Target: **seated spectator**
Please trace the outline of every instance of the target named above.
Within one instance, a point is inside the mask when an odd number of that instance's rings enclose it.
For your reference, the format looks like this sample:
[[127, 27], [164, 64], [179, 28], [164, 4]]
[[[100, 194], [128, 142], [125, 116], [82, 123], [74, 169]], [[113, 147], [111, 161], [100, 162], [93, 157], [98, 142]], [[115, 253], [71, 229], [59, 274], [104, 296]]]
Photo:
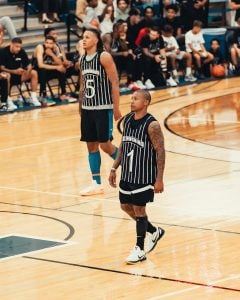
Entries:
[[166, 7], [166, 16], [161, 20], [159, 26], [160, 24], [161, 29], [164, 28], [165, 25], [170, 25], [173, 29], [173, 35], [176, 37], [178, 37], [182, 35], [182, 24], [179, 16], [177, 16], [178, 11], [179, 9], [177, 5], [175, 4], [171, 4], [167, 6]]
[[126, 21], [129, 16], [130, 7], [129, 2], [128, 0], [117, 0], [116, 16], [115, 21], [116, 22], [120, 20]]
[[233, 69], [235, 74], [239, 74], [240, 72], [240, 30], [236, 30], [234, 33], [234, 36], [233, 43], [230, 47], [230, 49], [231, 61], [233, 65]]
[[166, 76], [166, 84], [169, 86], [177, 86], [177, 84], [170, 75], [167, 71], [167, 66], [165, 48], [163, 39], [161, 35], [160, 36], [160, 31], [158, 27], [152, 27], [147, 35], [142, 38], [141, 42], [141, 46], [143, 53], [144, 68], [143, 69], [145, 85], [148, 90], [157, 86], [165, 85], [165, 82], [163, 74]]
[[229, 4], [230, 8], [236, 12], [235, 15], [235, 25], [240, 25], [238, 24], [238, 20], [240, 17], [240, 0], [228, 0], [230, 1]]
[[139, 9], [132, 7], [129, 13], [129, 17], [127, 20], [127, 30], [126, 32], [127, 36], [126, 38], [129, 44], [129, 49], [132, 49], [134, 54], [136, 55], [135, 64], [134, 68], [133, 81], [137, 83], [137, 87], [140, 88], [144, 89], [145, 87], [141, 81], [142, 77], [142, 62], [141, 57], [142, 53], [138, 46], [137, 46], [136, 42], [139, 32], [141, 28], [139, 22], [140, 24], [141, 17], [141, 13]]
[[85, 16], [83, 20], [83, 25], [86, 26], [94, 26], [99, 29], [99, 21], [97, 11], [98, 4], [98, 0], [87, 0], [87, 6], [85, 10]]
[[183, 23], [184, 30], [185, 32], [191, 30], [194, 21], [197, 20], [202, 22], [202, 27], [207, 27], [208, 21], [208, 9], [209, 1], [207, 0], [185, 0], [187, 1], [182, 1], [181, 8], [181, 19]]
[[[31, 91], [31, 98], [27, 101], [31, 104], [35, 106], [42, 106], [37, 97], [36, 93], [38, 85], [38, 76], [37, 72], [33, 69], [31, 64], [25, 51], [22, 47], [22, 40], [16, 37], [11, 41], [10, 45], [6, 47], [1, 50], [0, 61], [0, 65], [1, 71], [9, 73], [11, 75], [10, 86], [21, 84], [23, 82], [30, 81]], [[14, 105], [10, 97], [8, 97], [8, 105], [13, 107]]]
[[156, 22], [155, 15], [153, 8], [150, 6], [148, 6], [144, 8], [143, 15], [143, 19], [140, 21], [139, 26], [142, 28], [149, 28], [153, 26], [154, 26], [155, 20]]
[[12, 105], [12, 101], [8, 103], [8, 99], [10, 83], [10, 74], [5, 72], [0, 72], [0, 108], [0, 112], [12, 111], [16, 109], [16, 105]]
[[55, 100], [47, 98], [46, 88], [46, 84], [49, 80], [57, 78], [61, 89], [61, 94], [59, 98], [61, 100], [67, 100], [66, 89], [66, 74], [65, 76], [66, 69], [63, 64], [61, 57], [58, 57], [54, 50], [56, 47], [55, 39], [51, 36], [46, 36], [44, 44], [40, 44], [35, 48], [33, 56], [33, 64], [38, 73], [40, 86], [40, 95], [42, 99], [43, 106], [50, 106], [55, 104]]
[[215, 65], [219, 64], [223, 65], [225, 62], [225, 60], [220, 48], [221, 45], [219, 40], [216, 38], [215, 38], [211, 40], [211, 45], [209, 50], [208, 50], [214, 57], [213, 62], [212, 60], [211, 65]]
[[[60, 22], [60, 20], [59, 15], [61, 11], [61, 7], [62, 1], [58, 0], [44, 0], [40, 3], [42, 4], [41, 10], [42, 16], [42, 23], [46, 24], [50, 24], [54, 22]], [[51, 14], [53, 19], [50, 19], [49, 16]]]
[[126, 38], [126, 33], [122, 24], [123, 23], [115, 23], [114, 26], [110, 48], [110, 52], [112, 55], [116, 64], [118, 71], [121, 75], [122, 71], [126, 71], [127, 75], [127, 84], [129, 87], [133, 87], [132, 83], [133, 79], [134, 61], [136, 57], [133, 53], [132, 49], [129, 49], [129, 44]]
[[165, 45], [165, 47], [166, 57], [169, 58], [171, 67], [172, 68], [173, 78], [178, 84], [179, 82], [179, 78], [177, 70], [177, 65], [176, 60], [181, 60], [185, 59], [186, 61], [186, 74], [184, 78], [185, 81], [194, 82], [198, 79], [192, 75], [192, 68], [191, 70], [192, 64], [192, 56], [189, 52], [181, 51], [179, 50], [179, 46], [176, 39], [173, 35], [173, 28], [169, 25], [165, 25], [163, 28], [162, 35]]
[[[49, 28], [51, 27], [44, 29], [44, 36], [51, 36], [53, 37], [55, 41], [54, 52], [57, 56], [57, 57], [61, 59], [62, 61], [63, 66], [66, 68], [66, 77], [69, 77], [73, 75], [79, 76], [79, 71], [76, 70], [75, 66], [76, 60], [76, 56], [75, 58], [73, 54], [72, 56], [72, 60], [68, 60], [67, 57], [65, 50], [63, 45], [58, 42], [58, 34], [55, 28]], [[77, 100], [76, 99], [66, 95], [62, 95], [61, 100], [68, 100], [68, 102], [74, 102]]]
[[205, 77], [202, 71], [206, 70], [205, 75], [210, 76], [210, 70], [206, 69], [209, 69], [209, 65], [214, 58], [214, 56], [205, 49], [204, 43], [205, 43], [202, 32], [202, 22], [198, 21], [194, 21], [192, 30], [188, 31], [185, 36], [185, 39], [186, 51], [192, 54], [196, 62], [197, 71], [196, 74], [199, 79], [204, 79]]
[[[0, 24], [4, 30], [5, 29], [6, 29], [11, 40], [16, 37], [17, 37], [17, 35], [15, 27], [10, 17], [6, 16], [2, 17], [0, 17]], [[2, 42], [2, 38], [4, 38], [0, 36], [0, 45]]]
[[82, 20], [84, 19], [86, 15], [85, 13], [87, 5], [87, 1], [85, 0], [77, 0], [76, 3], [76, 16]]
[[114, 14], [114, 10], [113, 1], [111, 0], [102, 0], [102, 3], [104, 6], [102, 10], [100, 15], [98, 15], [98, 18], [100, 23], [99, 25], [102, 37], [105, 34], [112, 33], [113, 28]]

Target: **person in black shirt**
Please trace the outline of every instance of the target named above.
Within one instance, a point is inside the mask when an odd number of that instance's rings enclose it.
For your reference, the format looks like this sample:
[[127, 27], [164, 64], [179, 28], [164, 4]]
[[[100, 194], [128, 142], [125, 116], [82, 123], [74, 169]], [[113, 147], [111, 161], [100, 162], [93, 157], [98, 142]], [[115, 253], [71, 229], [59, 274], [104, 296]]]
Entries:
[[207, 27], [208, 23], [208, 11], [209, 1], [207, 0], [181, 0], [181, 11], [181, 18], [185, 32], [189, 31], [192, 27], [195, 20], [201, 21], [203, 23], [203, 27]]
[[9, 74], [4, 72], [0, 72], [0, 112], [9, 111], [15, 110], [15, 107], [13, 107], [11, 108], [7, 103], [9, 88], [10, 79], [10, 75]]
[[[159, 28], [154, 26], [150, 30], [149, 34], [144, 36], [141, 41], [141, 46], [144, 56], [143, 55], [144, 63], [144, 71], [143, 69], [145, 84], [149, 89], [158, 86], [165, 85], [165, 79], [168, 86], [177, 86], [177, 83], [170, 76], [169, 72], [167, 72], [167, 63], [165, 51], [165, 47], [163, 39], [159, 32]], [[164, 79], [163, 73], [167, 77]]]
[[166, 6], [166, 17], [161, 20], [159, 24], [161, 29], [162, 29], [166, 26], [164, 25], [170, 25], [173, 29], [173, 35], [176, 37], [178, 37], [182, 35], [182, 24], [179, 16], [177, 16], [178, 10], [179, 10], [177, 5], [173, 4], [169, 4], [171, 5]]
[[[130, 217], [136, 221], [136, 232], [137, 236], [136, 245], [126, 260], [129, 265], [146, 259], [146, 252], [152, 251], [156, 245], [158, 241], [164, 234], [164, 230], [160, 227], [156, 228], [148, 221], [148, 217], [146, 211], [146, 203], [154, 201], [154, 193], [162, 193], [164, 189], [163, 176], [165, 161], [164, 138], [159, 123], [147, 110], [151, 101], [151, 96], [149, 92], [145, 90], [139, 90], [133, 93], [131, 100], [131, 113], [126, 116], [123, 120], [123, 134], [117, 157], [114, 163], [109, 176], [109, 182], [112, 187], [116, 187], [116, 170], [121, 164], [121, 179], [119, 185], [119, 197], [121, 205], [121, 209], [127, 213]], [[149, 242], [144, 252], [144, 242], [147, 231], [151, 235]]]
[[209, 50], [209, 52], [213, 54], [214, 58], [212, 62], [211, 61], [211, 65], [224, 64], [224, 60], [225, 61], [222, 53], [220, 49], [220, 41], [217, 39], [215, 38], [211, 40], [211, 46]]
[[38, 85], [38, 75], [36, 71], [32, 69], [32, 65], [31, 65], [26, 52], [22, 47], [22, 39], [15, 37], [17, 38], [13, 38], [9, 46], [6, 47], [1, 50], [0, 61], [0, 70], [11, 74], [11, 86], [20, 84], [23, 82], [30, 81], [31, 89], [31, 98], [27, 101], [35, 106], [41, 106], [41, 104], [38, 100], [36, 94], [37, 89]]

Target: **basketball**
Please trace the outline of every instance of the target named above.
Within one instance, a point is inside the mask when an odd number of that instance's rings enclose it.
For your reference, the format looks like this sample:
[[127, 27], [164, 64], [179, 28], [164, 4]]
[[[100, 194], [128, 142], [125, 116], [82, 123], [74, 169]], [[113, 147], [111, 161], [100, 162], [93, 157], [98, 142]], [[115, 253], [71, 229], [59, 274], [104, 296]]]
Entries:
[[225, 76], [225, 70], [224, 66], [220, 65], [214, 65], [212, 68], [211, 73], [214, 77], [219, 78], [221, 78]]

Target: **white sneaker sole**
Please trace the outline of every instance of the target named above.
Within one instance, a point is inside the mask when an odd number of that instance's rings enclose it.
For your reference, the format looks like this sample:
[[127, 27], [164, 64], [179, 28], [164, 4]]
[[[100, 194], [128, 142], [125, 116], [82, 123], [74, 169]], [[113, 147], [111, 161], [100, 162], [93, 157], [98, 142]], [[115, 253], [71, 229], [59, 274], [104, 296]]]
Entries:
[[104, 194], [104, 189], [103, 188], [95, 191], [87, 192], [81, 192], [81, 190], [79, 194], [82, 196], [91, 196], [100, 194]]

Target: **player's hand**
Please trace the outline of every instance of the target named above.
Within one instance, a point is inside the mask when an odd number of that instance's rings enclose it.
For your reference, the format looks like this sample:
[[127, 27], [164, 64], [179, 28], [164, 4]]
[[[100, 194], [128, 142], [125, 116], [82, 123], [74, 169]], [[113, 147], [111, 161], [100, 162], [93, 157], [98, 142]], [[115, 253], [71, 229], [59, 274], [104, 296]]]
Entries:
[[154, 185], [154, 193], [162, 193], [164, 190], [164, 185], [162, 180], [156, 180], [155, 184]]
[[116, 187], [116, 171], [111, 171], [109, 177], [109, 182], [110, 186], [114, 187], [115, 189]]
[[119, 120], [122, 116], [122, 115], [119, 109], [113, 109], [114, 119], [115, 121]]

